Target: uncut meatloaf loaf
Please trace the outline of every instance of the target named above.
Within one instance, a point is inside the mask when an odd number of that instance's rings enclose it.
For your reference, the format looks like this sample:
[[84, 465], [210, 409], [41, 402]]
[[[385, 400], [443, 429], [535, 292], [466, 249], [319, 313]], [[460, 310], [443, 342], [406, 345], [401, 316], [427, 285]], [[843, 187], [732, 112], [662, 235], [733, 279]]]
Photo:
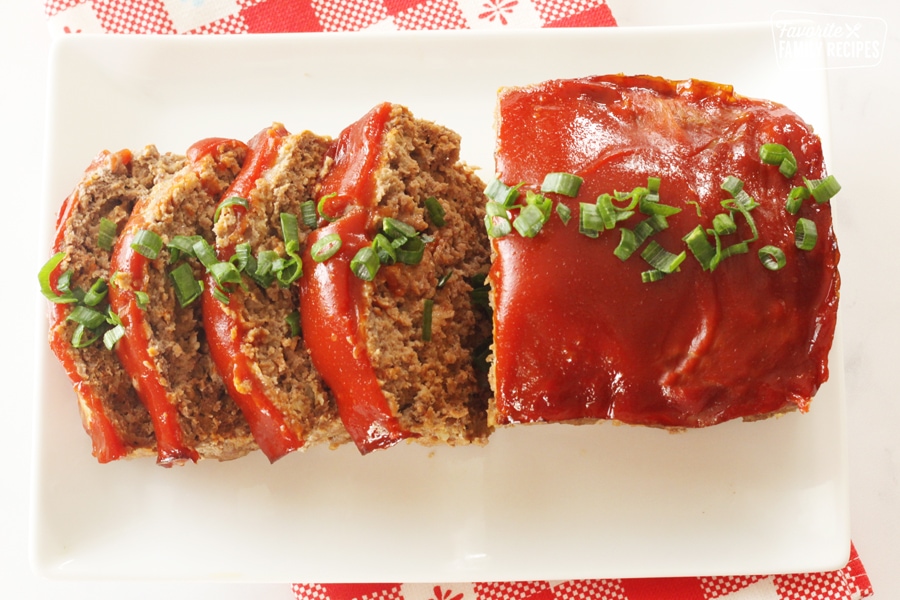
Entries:
[[[217, 257], [224, 261], [235, 257], [237, 248], [254, 258], [244, 267], [241, 285], [229, 285], [224, 297], [214, 293], [215, 283], [210, 274], [203, 296], [204, 325], [214, 361], [227, 387], [244, 414], [261, 449], [272, 462], [294, 450], [324, 442], [335, 446], [349, 440], [338, 416], [335, 402], [312, 364], [299, 326], [298, 301], [295, 278], [302, 264], [291, 262], [305, 242], [310, 228], [302, 216], [304, 202], [313, 218], [315, 185], [330, 140], [308, 132], [292, 135], [278, 123], [260, 132], [250, 141], [248, 155], [242, 170], [222, 199], [220, 214], [214, 226]], [[281, 273], [259, 274], [259, 264], [267, 261], [265, 255], [287, 261]], [[286, 248], [290, 239], [297, 247]]]
[[117, 273], [110, 285], [110, 304], [124, 325], [125, 333], [116, 346], [117, 355], [133, 380], [141, 400], [148, 408], [156, 436], [158, 464], [168, 466], [207, 457], [224, 460], [240, 456], [256, 447], [245, 419], [227, 392], [213, 364], [202, 328], [201, 303], [195, 300], [187, 283], [202, 281], [205, 269], [189, 253], [171, 248], [179, 237], [199, 236], [211, 244], [214, 211], [219, 198], [240, 170], [246, 151], [246, 145], [232, 140], [213, 139], [199, 142], [188, 150], [188, 164], [171, 178], [154, 187], [151, 193], [137, 203], [113, 250], [110, 269]]
[[[607, 75], [502, 90], [499, 97], [496, 158], [499, 179], [490, 208], [495, 258], [490, 277], [495, 317], [492, 420], [496, 423], [604, 420], [665, 427], [702, 427], [737, 418], [755, 419], [796, 409], [804, 411], [828, 374], [828, 355], [834, 337], [840, 277], [829, 199], [840, 187], [826, 174], [820, 141], [810, 126], [782, 104], [739, 96], [730, 86], [697, 80], [673, 81], [647, 76]], [[514, 208], [515, 200], [534, 208]]]
[[104, 315], [108, 304], [105, 296], [110, 273], [109, 262], [113, 239], [128, 218], [135, 203], [144, 198], [155, 185], [172, 177], [185, 163], [184, 156], [162, 155], [151, 145], [135, 155], [127, 150], [112, 153], [105, 150], [95, 158], [82, 179], [60, 209], [53, 251], [64, 255], [52, 275], [55, 300], [64, 293], [60, 286], [74, 293], [86, 294], [94, 288], [95, 298], [77, 302], [54, 302], [51, 314], [50, 345], [73, 383], [84, 427], [91, 437], [93, 455], [102, 463], [122, 458], [152, 453], [155, 449], [155, 438], [147, 411], [136, 395], [129, 376], [121, 366], [116, 356], [104, 347], [102, 335], [110, 326], [105, 321], [91, 331], [70, 318], [76, 308], [94, 310]]
[[319, 189], [320, 226], [308, 237], [301, 283], [301, 313], [303, 329], [315, 366], [335, 394], [341, 419], [359, 450], [364, 453], [410, 438], [424, 444], [484, 443], [489, 432], [486, 421], [487, 386], [481, 385], [473, 354], [489, 332], [489, 320], [472, 302], [473, 279], [488, 270], [489, 245], [479, 225], [483, 219], [482, 182], [459, 159], [459, 136], [447, 128], [414, 117], [405, 107], [384, 103], [341, 132], [329, 150]]

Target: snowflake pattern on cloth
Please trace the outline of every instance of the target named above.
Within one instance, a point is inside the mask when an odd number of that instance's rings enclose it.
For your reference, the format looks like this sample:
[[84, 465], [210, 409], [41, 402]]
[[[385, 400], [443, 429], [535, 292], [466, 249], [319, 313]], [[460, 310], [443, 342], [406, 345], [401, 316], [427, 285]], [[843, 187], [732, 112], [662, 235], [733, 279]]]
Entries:
[[183, 34], [217, 34], [357, 31], [370, 29], [391, 30], [481, 29], [615, 26], [616, 22], [605, 0], [216, 0], [45, 0], [44, 9], [52, 33]]

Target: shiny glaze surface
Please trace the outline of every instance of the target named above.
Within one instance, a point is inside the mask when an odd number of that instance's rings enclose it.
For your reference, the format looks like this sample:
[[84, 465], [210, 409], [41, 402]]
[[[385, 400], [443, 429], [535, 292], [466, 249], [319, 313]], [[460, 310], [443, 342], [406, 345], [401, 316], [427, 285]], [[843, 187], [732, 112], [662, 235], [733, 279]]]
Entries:
[[[203, 321], [211, 356], [230, 395], [239, 406], [247, 421], [253, 435], [263, 453], [272, 461], [302, 447], [304, 443], [287, 424], [284, 416], [267, 395], [254, 367], [254, 362], [240, 349], [247, 335], [247, 324], [242, 320], [243, 308], [243, 294], [240, 288], [231, 293], [227, 306], [212, 294], [216, 281], [208, 274], [202, 298]], [[252, 193], [258, 181], [275, 162], [284, 139], [290, 134], [281, 125], [274, 125], [259, 132], [248, 144], [248, 153], [241, 171], [222, 196], [222, 203], [235, 195], [251, 202], [256, 201]], [[247, 227], [247, 211], [241, 207], [233, 207], [238, 216], [237, 227], [243, 230]], [[217, 246], [218, 260], [228, 260], [234, 253], [234, 246]]]
[[[361, 308], [366, 283], [356, 277], [350, 270], [350, 261], [361, 247], [370, 244], [373, 236], [375, 203], [374, 172], [382, 147], [382, 140], [391, 109], [390, 104], [381, 104], [343, 131], [330, 148], [328, 155], [333, 162], [321, 182], [318, 199], [326, 198], [321, 209], [335, 221], [320, 220], [320, 227], [310, 234], [303, 257], [304, 267], [300, 294], [302, 327], [313, 363], [335, 396], [340, 416], [349, 434], [362, 454], [388, 447], [412, 435], [401, 427], [389, 402], [382, 391], [369, 358]], [[310, 250], [317, 240], [331, 233], [339, 233], [343, 244], [336, 254], [323, 263], [312, 260]]]
[[[649, 77], [609, 76], [557, 82], [502, 93], [496, 155], [499, 178], [510, 186], [524, 181], [536, 191], [546, 173], [564, 170], [585, 178], [577, 199], [550, 196], [572, 208], [572, 220], [565, 226], [555, 214], [533, 240], [512, 233], [493, 242], [497, 256], [490, 275], [495, 301], [495, 364], [497, 419], [499, 423], [609, 419], [638, 424], [698, 427], [739, 417], [763, 415], [795, 406], [803, 411], [828, 374], [827, 361], [835, 326], [839, 278], [836, 270], [839, 255], [831, 226], [831, 205], [805, 201], [799, 215], [815, 221], [820, 239], [812, 252], [794, 248], [794, 218], [783, 209], [790, 187], [825, 175], [820, 142], [809, 127], [784, 106], [735, 96], [730, 87], [698, 81], [671, 82]], [[712, 272], [704, 272], [690, 252], [678, 271], [655, 283], [641, 283], [641, 272], [651, 267], [637, 254], [623, 262], [612, 254], [621, 237], [617, 231], [604, 231], [594, 240], [578, 232], [578, 202], [594, 202], [599, 194], [645, 186], [648, 176], [661, 177], [660, 202], [684, 209], [669, 219], [670, 228], [651, 238], [673, 253], [686, 249], [681, 239], [699, 223], [708, 228], [729, 194], [719, 188], [727, 175], [739, 177], [760, 205], [751, 212], [761, 235], [746, 254], [730, 257]], [[800, 166], [791, 180], [758, 159], [759, 145], [777, 141], [792, 150]], [[787, 256], [787, 267], [773, 273], [762, 266], [756, 251], [767, 243], [781, 247]], [[736, 241], [750, 236], [747, 223], [738, 215]], [[637, 214], [619, 226], [631, 227], [644, 216]]]

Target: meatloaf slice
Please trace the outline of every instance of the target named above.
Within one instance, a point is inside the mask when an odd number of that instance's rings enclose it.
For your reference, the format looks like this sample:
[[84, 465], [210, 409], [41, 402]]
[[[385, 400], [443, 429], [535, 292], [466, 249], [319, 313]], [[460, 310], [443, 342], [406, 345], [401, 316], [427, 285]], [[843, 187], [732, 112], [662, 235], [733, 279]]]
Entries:
[[[94, 456], [102, 463], [121, 458], [153, 453], [155, 449], [155, 439], [149, 415], [134, 390], [131, 380], [114, 353], [107, 349], [101, 339], [103, 330], [110, 326], [104, 321], [96, 331], [84, 331], [75, 320], [69, 319], [78, 304], [106, 315], [108, 303], [105, 295], [110, 273], [109, 263], [112, 240], [123, 227], [136, 202], [145, 198], [154, 186], [171, 178], [185, 163], [184, 156], [162, 155], [151, 145], [136, 155], [126, 149], [115, 153], [104, 151], [92, 163], [79, 183], [60, 209], [53, 252], [65, 255], [52, 274], [55, 291], [60, 295], [59, 283], [69, 280], [61, 286], [80, 296], [93, 288], [98, 294], [94, 300], [54, 304], [51, 314], [50, 345], [73, 382], [84, 427], [91, 436]], [[91, 344], [80, 346], [92, 338]]]
[[[123, 365], [134, 380], [139, 396], [150, 412], [156, 434], [158, 462], [165, 467], [206, 456], [223, 460], [241, 456], [256, 447], [245, 419], [227, 391], [213, 364], [202, 328], [201, 302], [195, 301], [206, 270], [187, 252], [170, 246], [195, 235], [211, 244], [214, 211], [219, 198], [240, 170], [246, 151], [246, 145], [238, 141], [214, 139], [195, 144], [188, 152], [189, 163], [173, 177], [157, 186], [137, 204], [114, 248], [111, 267], [117, 274], [110, 286], [110, 303], [126, 329], [116, 348]], [[192, 294], [191, 283], [198, 284]]]
[[[273, 461], [294, 450], [323, 442], [335, 445], [348, 441], [333, 398], [312, 364], [299, 326], [298, 301], [294, 280], [303, 266], [290, 257], [300, 251], [310, 230], [302, 215], [304, 201], [312, 209], [316, 181], [330, 141], [309, 132], [291, 135], [279, 123], [260, 132], [249, 144], [249, 155], [239, 176], [222, 198], [220, 214], [214, 226], [218, 258], [224, 261], [234, 258], [238, 248], [253, 257], [250, 265], [244, 265], [241, 285], [231, 285], [217, 295], [214, 277], [208, 276], [203, 298], [204, 323], [215, 363], [231, 395], [240, 406], [262, 451]], [[266, 255], [285, 261], [282, 273], [261, 274], [257, 272]], [[297, 245], [286, 248], [286, 239]]]
[[[472, 304], [473, 278], [488, 271], [489, 246], [479, 224], [483, 218], [482, 183], [469, 167], [460, 162], [460, 137], [447, 128], [415, 117], [403, 106], [381, 104], [341, 133], [330, 149], [318, 194], [322, 225], [308, 239], [301, 290], [302, 324], [314, 363], [336, 395], [341, 418], [361, 453], [388, 446], [406, 438], [425, 444], [483, 443], [488, 433], [486, 418], [487, 387], [480, 384], [473, 355], [485, 332], [489, 318]], [[341, 247], [331, 255], [339, 238]]]

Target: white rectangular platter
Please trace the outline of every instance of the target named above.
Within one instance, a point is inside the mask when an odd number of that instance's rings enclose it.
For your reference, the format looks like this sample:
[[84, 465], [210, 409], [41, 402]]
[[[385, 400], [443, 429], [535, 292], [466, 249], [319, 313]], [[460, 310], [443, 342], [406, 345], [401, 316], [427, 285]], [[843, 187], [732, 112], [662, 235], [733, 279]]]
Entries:
[[[757, 574], [837, 569], [849, 552], [848, 485], [841, 355], [838, 340], [831, 358], [831, 379], [820, 391], [810, 412], [754, 423], [734, 423], [679, 434], [622, 426], [534, 426], [496, 432], [487, 447], [429, 449], [407, 445], [361, 458], [351, 446], [332, 451], [318, 447], [270, 465], [260, 453], [229, 463], [206, 462], [166, 471], [149, 459], [100, 466], [91, 456], [68, 381], [43, 343], [38, 357], [32, 559], [39, 572], [56, 578], [341, 582], [395, 581], [424, 582]], [[493, 111], [497, 88], [558, 78], [620, 72], [732, 83], [740, 94], [782, 101], [815, 126], [827, 142], [828, 127], [824, 71], [779, 69], [768, 26], [732, 28], [561, 30], [484, 33], [471, 32], [192, 37], [63, 37], [53, 50], [42, 237], [48, 250], [55, 212], [96, 152], [155, 144], [163, 151], [182, 152], [199, 138], [218, 136], [246, 139], [273, 121], [333, 136], [381, 100], [406, 104], [416, 115], [449, 126], [462, 134], [462, 157], [489, 177], [493, 163]], [[43, 310], [36, 335], [47, 337]]]

